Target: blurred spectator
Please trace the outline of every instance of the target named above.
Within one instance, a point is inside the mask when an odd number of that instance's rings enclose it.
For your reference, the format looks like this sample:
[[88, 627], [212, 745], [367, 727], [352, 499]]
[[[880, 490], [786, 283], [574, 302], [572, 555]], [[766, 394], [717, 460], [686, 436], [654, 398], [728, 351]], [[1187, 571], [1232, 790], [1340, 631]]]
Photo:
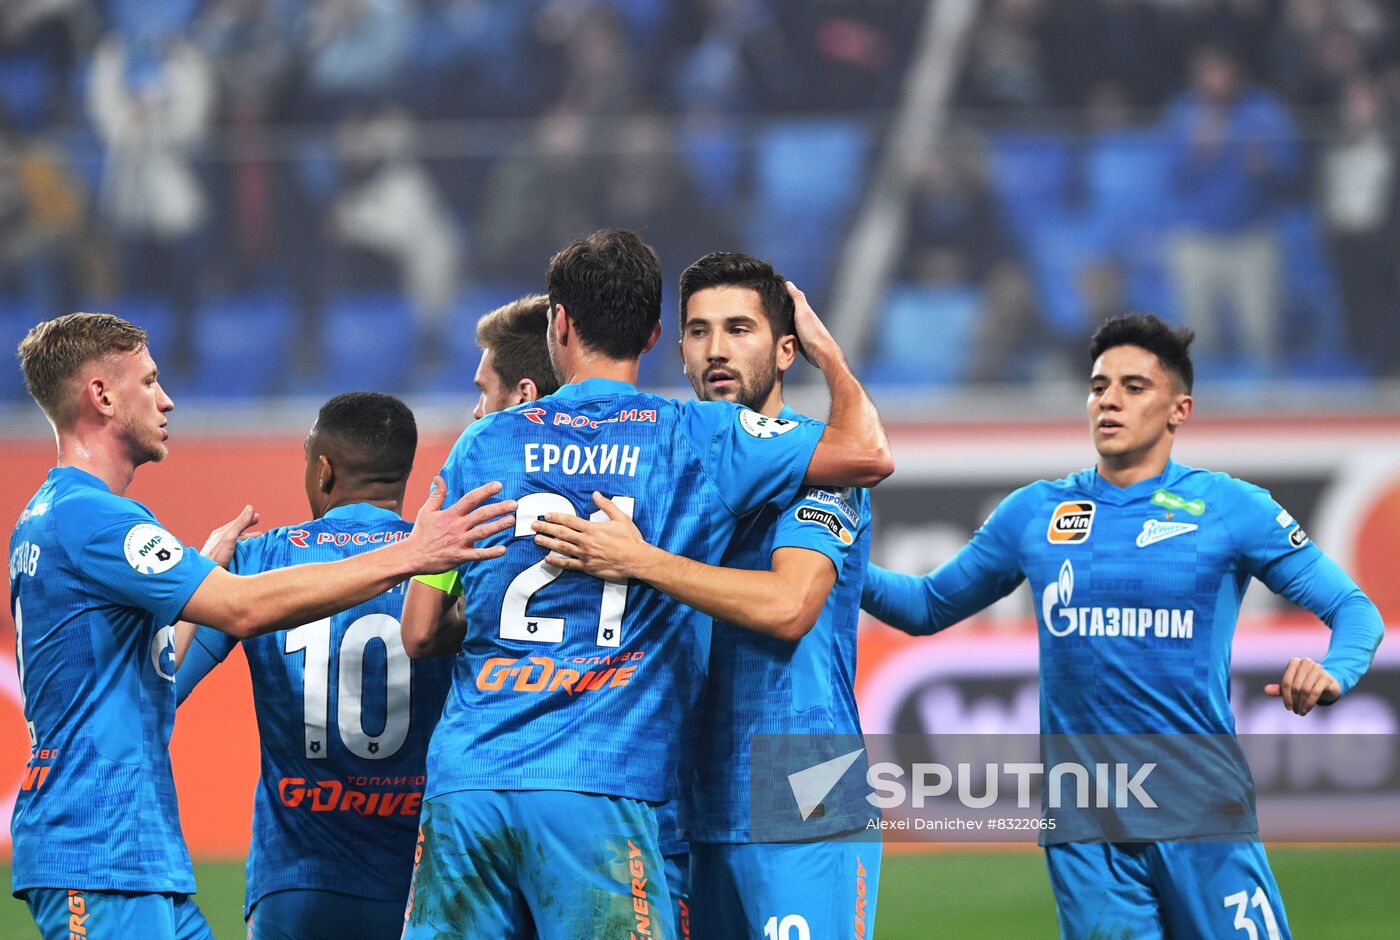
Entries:
[[1384, 114], [1380, 88], [1374, 81], [1359, 79], [1347, 88], [1343, 104], [1340, 134], [1329, 142], [1321, 161], [1321, 209], [1348, 315], [1350, 336], [1354, 350], [1385, 375], [1400, 375], [1400, 242], [1400, 165]]
[[977, 323], [975, 338], [975, 351], [969, 375], [972, 382], [981, 384], [1003, 382], [1026, 383], [1042, 376], [1046, 357], [1042, 329], [1038, 315], [1034, 288], [1027, 271], [1012, 262], [1001, 262], [990, 272], [986, 281], [983, 305]]
[[28, 127], [64, 123], [70, 120], [72, 97], [69, 93], [68, 82], [95, 41], [101, 28], [100, 16], [89, 0], [5, 0], [0, 6], [0, 106], [14, 125]]
[[396, 77], [410, 49], [414, 25], [412, 13], [405, 0], [314, 0], [304, 30], [308, 61], [306, 71], [308, 105], [314, 106], [310, 116], [338, 117], [350, 105], [352, 96], [370, 95], [387, 89]]
[[1028, 109], [1047, 105], [1053, 98], [1047, 64], [1047, 50], [1040, 31], [1046, 13], [1043, 0], [993, 0], [993, 5], [985, 13], [973, 37], [968, 63], [966, 98], [972, 106]]
[[536, 33], [544, 47], [544, 55], [552, 61], [561, 61], [564, 67], [553, 107], [584, 115], [627, 113], [637, 105], [639, 97], [635, 54], [628, 44], [628, 37], [617, 14], [606, 4], [584, 4], [555, 0], [537, 14]]
[[553, 252], [573, 238], [588, 232], [599, 218], [605, 170], [595, 153], [592, 122], [577, 113], [556, 110], [535, 123], [532, 136], [508, 149], [489, 174], [476, 237], [482, 268], [493, 276], [528, 283], [538, 280]]
[[1192, 88], [1170, 105], [1161, 128], [1170, 153], [1172, 180], [1180, 223], [1169, 247], [1169, 260], [1186, 323], [1197, 332], [1196, 353], [1207, 358], [1222, 351], [1222, 323], [1228, 311], [1236, 317], [1239, 344], [1254, 363], [1268, 371], [1280, 364], [1277, 317], [1281, 250], [1271, 225], [1273, 213], [1287, 200], [1298, 177], [1300, 156], [1294, 127], [1283, 103], [1269, 91], [1247, 84], [1238, 60], [1220, 46], [1200, 46], [1192, 60]]
[[761, 108], [764, 102], [790, 100], [801, 85], [794, 50], [766, 0], [699, 0], [675, 5], [671, 41], [678, 51], [678, 62], [672, 74], [673, 97], [681, 110], [742, 111]]
[[269, 123], [288, 116], [281, 108], [295, 61], [289, 20], [279, 0], [211, 0], [197, 25], [196, 36], [216, 66], [222, 98], [221, 113], [230, 149], [226, 159], [217, 161], [209, 177], [217, 215], [223, 222], [216, 257], [223, 280], [235, 283], [261, 279], [282, 253], [278, 232], [296, 231], [294, 225], [279, 225], [278, 206], [289, 201], [277, 198], [288, 189], [284, 163], [267, 158], [274, 146], [268, 134]]
[[409, 115], [391, 107], [364, 119], [350, 119], [337, 131], [337, 146], [347, 186], [331, 207], [331, 225], [343, 253], [335, 269], [335, 286], [400, 289], [410, 297], [422, 321], [426, 347], [431, 349], [441, 334], [444, 316], [457, 291], [461, 236], [452, 213], [431, 178], [416, 159], [414, 126]]
[[118, 242], [126, 290], [166, 294], [186, 313], [193, 305], [202, 254], [201, 237], [210, 206], [193, 163], [209, 134], [214, 98], [214, 75], [209, 60], [194, 44], [176, 35], [147, 34], [131, 40], [110, 32], [94, 51], [87, 96], [88, 112], [107, 151], [99, 203]]
[[86, 193], [65, 166], [61, 152], [47, 142], [25, 144], [0, 127], [0, 293], [26, 295], [39, 310], [56, 313], [74, 310], [80, 301], [111, 293], [112, 270], [98, 237], [84, 225]]
[[[918, 281], [916, 267], [928, 271], [928, 255], [932, 250], [956, 255], [962, 283], [981, 282], [996, 259], [1005, 254], [1006, 248], [986, 186], [985, 172], [978, 143], [970, 139], [954, 140], [928, 157], [918, 172], [909, 208], [908, 249], [905, 277]], [[946, 271], [948, 262], [941, 262], [940, 267]]]
[[[668, 283], [676, 283], [685, 267], [702, 255], [719, 247], [735, 244], [733, 235], [728, 231], [714, 209], [702, 197], [680, 161], [669, 122], [655, 116], [629, 117], [617, 142], [617, 151], [607, 162], [610, 169], [599, 217], [611, 225], [632, 229], [642, 234], [659, 254]], [[670, 224], [677, 219], [685, 219], [685, 225]]]

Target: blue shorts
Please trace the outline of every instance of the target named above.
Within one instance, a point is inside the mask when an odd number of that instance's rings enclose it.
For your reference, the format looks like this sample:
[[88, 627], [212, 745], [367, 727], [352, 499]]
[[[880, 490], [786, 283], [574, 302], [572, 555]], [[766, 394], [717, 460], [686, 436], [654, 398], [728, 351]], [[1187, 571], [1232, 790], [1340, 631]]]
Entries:
[[633, 936], [664, 940], [674, 938], [671, 907], [652, 804], [635, 799], [563, 791], [498, 791], [466, 790], [439, 795], [424, 803], [404, 931], [405, 940], [436, 940], [440, 938], [540, 938], [544, 940], [577, 940], [581, 937], [624, 940]]
[[291, 889], [269, 893], [256, 902], [248, 918], [248, 940], [341, 940], [347, 936], [365, 940], [398, 940], [403, 930], [405, 900], [390, 901], [378, 900], [323, 890]]
[[204, 917], [189, 895], [35, 888], [25, 892], [25, 900], [44, 940], [68, 940], [72, 937], [86, 936], [92, 940], [107, 940], [111, 938], [141, 938], [145, 940], [213, 940], [213, 934]]
[[882, 844], [865, 840], [839, 839], [815, 843], [691, 844], [691, 923], [695, 937], [731, 940], [804, 940], [833, 937], [871, 937], [874, 932]]
[[1073, 843], [1046, 847], [1046, 859], [1057, 906], [1061, 937], [1067, 940], [1095, 937], [1131, 937], [1135, 940], [1194, 940], [1287, 940], [1291, 937], [1282, 901], [1262, 845], [1256, 842], [1165, 842], [1157, 843]]
[[690, 921], [690, 857], [688, 849], [665, 855], [664, 862], [665, 878], [672, 901], [674, 930], [677, 940], [691, 940]]

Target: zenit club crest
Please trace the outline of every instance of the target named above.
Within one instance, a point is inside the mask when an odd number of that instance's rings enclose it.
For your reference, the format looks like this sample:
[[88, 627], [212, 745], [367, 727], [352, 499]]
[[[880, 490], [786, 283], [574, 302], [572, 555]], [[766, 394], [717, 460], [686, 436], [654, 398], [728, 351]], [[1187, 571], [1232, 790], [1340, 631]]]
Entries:
[[1086, 541], [1090, 536], [1096, 509], [1095, 502], [1084, 500], [1060, 502], [1054, 510], [1047, 531], [1047, 541], [1056, 544], [1072, 544]]

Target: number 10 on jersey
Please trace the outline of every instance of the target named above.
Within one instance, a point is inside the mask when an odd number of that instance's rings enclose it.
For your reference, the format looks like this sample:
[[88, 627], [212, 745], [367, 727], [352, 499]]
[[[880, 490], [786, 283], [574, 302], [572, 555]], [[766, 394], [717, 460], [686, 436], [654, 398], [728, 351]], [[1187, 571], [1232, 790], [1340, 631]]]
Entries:
[[[543, 559], [519, 573], [508, 585], [501, 607], [499, 636], [504, 639], [540, 643], [557, 643], [563, 640], [564, 618], [529, 616], [527, 610], [531, 597], [559, 577], [564, 571]], [[598, 646], [618, 648], [621, 644], [622, 622], [627, 600], [628, 583], [607, 581], [603, 587], [596, 642]], [[560, 494], [542, 492], [527, 494], [517, 501], [515, 538], [535, 536], [532, 526], [537, 519], [550, 512], [578, 516], [577, 511], [569, 500]], [[634, 515], [635, 498], [627, 496], [616, 496], [611, 500], [629, 519]], [[587, 517], [594, 522], [606, 522], [606, 514], [599, 510]]]

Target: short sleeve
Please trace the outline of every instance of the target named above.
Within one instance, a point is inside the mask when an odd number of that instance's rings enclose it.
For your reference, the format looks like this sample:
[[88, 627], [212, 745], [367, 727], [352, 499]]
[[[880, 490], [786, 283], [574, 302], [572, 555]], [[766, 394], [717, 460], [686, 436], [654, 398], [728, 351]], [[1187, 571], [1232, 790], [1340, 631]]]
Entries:
[[267, 570], [266, 558], [271, 532], [237, 542], [234, 555], [228, 567], [230, 573], [242, 575], [252, 575]]
[[114, 513], [104, 513], [104, 527], [92, 532], [81, 531], [81, 527], [65, 527], [64, 547], [91, 585], [113, 602], [149, 611], [162, 626], [174, 623], [189, 599], [215, 566], [214, 562], [181, 543], [151, 517], [132, 511], [119, 521], [113, 522]]
[[730, 402], [683, 402], [681, 425], [700, 455], [703, 468], [717, 488], [721, 498], [734, 514], [743, 515], [768, 504], [784, 505], [794, 501], [825, 425], [808, 418], [792, 419], [769, 417]]
[[793, 503], [782, 511], [775, 525], [772, 549], [792, 547], [816, 551], [828, 557], [839, 573], [863, 528], [869, 521], [868, 498], [864, 490], [853, 488], [804, 487]]

